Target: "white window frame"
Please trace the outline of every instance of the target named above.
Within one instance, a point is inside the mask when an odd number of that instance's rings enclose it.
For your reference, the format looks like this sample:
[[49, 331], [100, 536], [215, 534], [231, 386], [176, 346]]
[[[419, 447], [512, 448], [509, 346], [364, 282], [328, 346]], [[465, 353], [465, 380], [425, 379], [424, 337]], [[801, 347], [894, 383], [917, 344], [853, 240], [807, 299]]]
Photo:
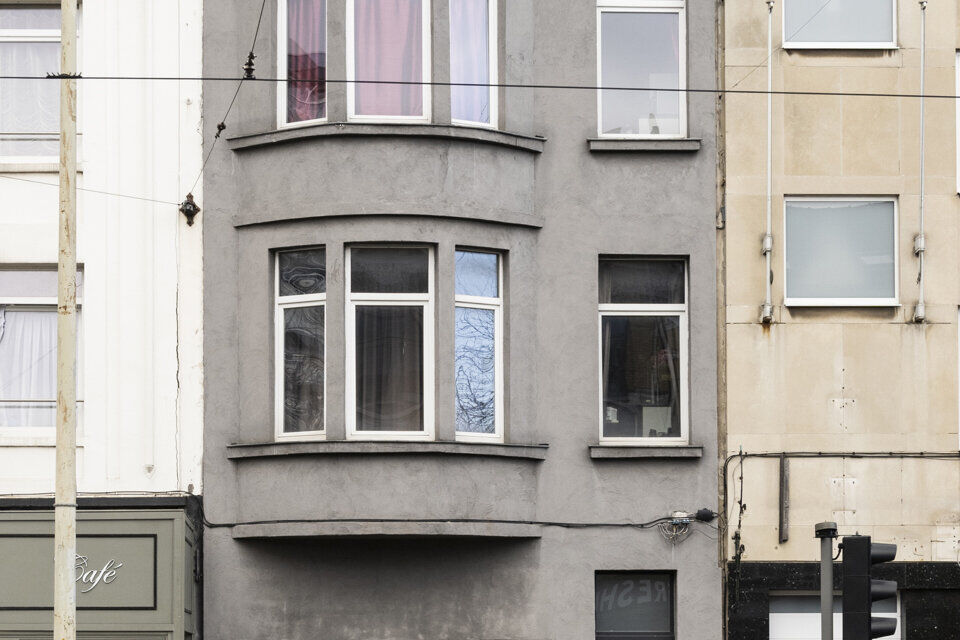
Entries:
[[[598, 305], [598, 324], [597, 329], [598, 343], [598, 394], [599, 444], [611, 446], [675, 446], [689, 443], [689, 361], [690, 357], [689, 342], [689, 263], [684, 259], [684, 304], [642, 304], [636, 303], [624, 304], [602, 303]], [[603, 351], [603, 317], [628, 317], [630, 316], [663, 317], [677, 317], [679, 324], [680, 370], [679, 378], [680, 396], [679, 402], [681, 435], [677, 437], [609, 437], [604, 435]], [[628, 257], [624, 255], [623, 260], [657, 260], [657, 258]], [[605, 256], [600, 259], [617, 259], [617, 256]], [[673, 261], [681, 258], [668, 258]]]
[[[504, 400], [503, 395], [504, 383], [503, 360], [503, 254], [495, 251], [459, 247], [455, 250], [496, 255], [497, 259], [498, 297], [474, 296], [455, 294], [455, 308], [466, 308], [492, 310], [494, 314], [495, 343], [494, 348], [495, 364], [495, 407], [494, 411], [495, 429], [493, 434], [485, 434], [455, 431], [456, 441], [486, 443], [502, 443], [504, 439]], [[456, 341], [456, 327], [454, 327], [454, 344]], [[454, 383], [456, 386], [456, 370], [454, 370]]]
[[[288, 0], [278, 0], [278, 8], [277, 69], [279, 78], [288, 78], [288, 23], [287, 19], [288, 11]], [[287, 122], [288, 92], [289, 82], [279, 82], [277, 86], [277, 120], [278, 128], [295, 128], [328, 122], [329, 106], [325, 101], [324, 109], [325, 117], [293, 122]], [[329, 4], [332, 0], [325, 1], [324, 25], [325, 35], [324, 40], [329, 50], [329, 35], [328, 18]], [[326, 97], [326, 80], [324, 84]]]
[[[0, 446], [7, 446], [13, 443], [38, 444], [46, 444], [55, 433], [56, 424], [47, 426], [15, 427], [0, 425]], [[78, 325], [76, 350], [77, 354], [76, 373], [77, 381], [76, 402], [78, 436], [82, 435], [84, 398], [83, 371], [83, 326], [80, 316], [82, 298], [78, 295], [76, 301]], [[20, 311], [56, 311], [58, 307], [58, 300], [56, 296], [19, 296], [17, 297], [0, 297], [0, 307], [13, 308]], [[10, 271], [18, 270], [27, 271], [52, 271], [56, 269], [48, 269], [46, 265], [31, 265], [22, 269], [10, 269]], [[27, 401], [56, 402], [56, 398], [39, 400], [25, 399], [5, 401], [0, 399], [0, 403], [12, 403]]]
[[[499, 129], [498, 92], [498, 64], [498, 51], [499, 47], [498, 34], [498, 9], [497, 0], [488, 0], [488, 17], [489, 33], [488, 38], [489, 48], [489, 82], [491, 86], [489, 87], [490, 111], [489, 123], [450, 118], [453, 125], [480, 127], [494, 129]], [[446, 0], [450, 3], [455, 0]], [[452, 33], [450, 40], [452, 44]]]
[[422, 86], [421, 84], [423, 112], [422, 116], [370, 115], [356, 115], [355, 100], [356, 77], [355, 62], [355, 0], [346, 0], [346, 61], [348, 121], [356, 122], [403, 123], [428, 123], [432, 121], [431, 84], [431, 69], [432, 65], [431, 48], [431, 0], [422, 0]]
[[[898, 38], [898, 0], [887, 0], [891, 3], [892, 21], [892, 42], [878, 42], [836, 41], [826, 42], [812, 41], [793, 41], [788, 38], [786, 20], [786, 4], [792, 0], [783, 0], [784, 4], [781, 13], [781, 19], [782, 49], [820, 49], [825, 50], [848, 49], [867, 49], [890, 50], [899, 48], [897, 44]], [[806, 24], [796, 30], [801, 31]]]
[[[899, 307], [900, 283], [899, 238], [899, 207], [898, 198], [893, 196], [785, 196], [783, 200], [783, 227], [784, 249], [782, 253], [782, 269], [784, 285], [784, 305], [789, 307]], [[789, 239], [787, 235], [787, 205], [791, 202], [802, 202], [802, 201], [825, 202], [893, 202], [894, 278], [894, 296], [890, 298], [806, 298], [790, 297], [786, 275], [789, 246]]]
[[597, 30], [597, 87], [603, 87], [602, 68], [602, 14], [606, 12], [615, 13], [678, 13], [679, 84], [678, 91], [680, 132], [676, 134], [608, 134], [603, 133], [603, 112], [602, 99], [604, 88], [597, 89], [597, 129], [599, 137], [613, 139], [684, 139], [688, 136], [687, 65], [687, 34], [685, 10], [686, 0], [599, 0], [597, 6], [596, 26]]
[[[280, 296], [280, 255], [285, 252], [312, 249], [321, 250], [319, 246], [306, 249], [293, 249], [275, 252], [274, 261], [274, 292], [275, 304], [274, 321], [275, 347], [274, 351], [275, 387], [275, 440], [325, 440], [328, 414], [327, 405], [327, 380], [328, 376], [327, 335], [328, 316], [326, 306], [326, 293]], [[324, 312], [324, 351], [323, 430], [284, 432], [285, 382], [285, 309], [323, 306]]]
[[[345, 248], [344, 272], [345, 292], [345, 416], [347, 440], [395, 440], [432, 441], [435, 437], [435, 322], [434, 307], [435, 285], [435, 248], [429, 245], [412, 244], [353, 244]], [[423, 431], [358, 431], [356, 426], [356, 311], [358, 306], [414, 306], [423, 308]], [[396, 249], [426, 249], [428, 253], [428, 293], [352, 293], [352, 250], [361, 248]]]
[[955, 120], [956, 126], [955, 130], [956, 146], [956, 161], [957, 183], [957, 191], [960, 195], [960, 50], [957, 50], [955, 61], [955, 94], [959, 100], [955, 100]]

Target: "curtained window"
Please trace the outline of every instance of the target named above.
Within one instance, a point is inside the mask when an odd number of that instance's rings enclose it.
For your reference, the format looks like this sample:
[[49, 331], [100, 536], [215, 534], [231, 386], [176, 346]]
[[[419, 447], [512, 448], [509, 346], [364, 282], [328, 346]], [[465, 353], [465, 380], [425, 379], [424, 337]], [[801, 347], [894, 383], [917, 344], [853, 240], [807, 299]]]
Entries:
[[285, 0], [286, 20], [280, 24], [286, 31], [281, 33], [281, 42], [285, 49], [285, 55], [281, 55], [281, 76], [294, 79], [286, 83], [286, 90], [281, 95], [285, 121], [291, 123], [322, 119], [326, 118], [326, 0]]
[[348, 89], [350, 115], [358, 117], [414, 118], [421, 119], [426, 115], [429, 93], [427, 86], [421, 83], [429, 80], [429, 0], [348, 0], [348, 80], [357, 80]]
[[654, 90], [629, 90], [603, 89], [598, 92], [599, 110], [599, 133], [604, 136], [619, 137], [681, 137], [686, 135], [686, 98], [681, 90], [686, 87], [684, 1], [679, 0], [659, 5], [655, 10], [639, 4], [635, 7], [598, 8], [600, 46], [599, 81], [601, 87], [650, 88]]
[[687, 315], [685, 262], [681, 260], [602, 258], [599, 267], [600, 353], [601, 369], [601, 443], [684, 441], [687, 437], [685, 408], [687, 393]]
[[[47, 159], [58, 156], [59, 106], [59, 82], [40, 79], [0, 79], [0, 157], [39, 158]], [[0, 72], [4, 76], [44, 76], [49, 72], [59, 72], [60, 8], [29, 5], [0, 6]]]
[[496, 0], [449, 0], [450, 22], [450, 63], [451, 89], [451, 116], [454, 121], [475, 124], [484, 124], [496, 126], [496, 88], [488, 86], [457, 86], [456, 83], [487, 85], [496, 84]]
[[431, 439], [433, 435], [433, 252], [427, 247], [371, 247], [349, 247], [347, 254], [347, 303], [346, 307], [347, 355], [347, 435], [352, 438]]
[[325, 430], [325, 313], [326, 281], [325, 248], [278, 252], [276, 258], [276, 314], [277, 356], [276, 360], [277, 434], [280, 438], [287, 435], [323, 434]]

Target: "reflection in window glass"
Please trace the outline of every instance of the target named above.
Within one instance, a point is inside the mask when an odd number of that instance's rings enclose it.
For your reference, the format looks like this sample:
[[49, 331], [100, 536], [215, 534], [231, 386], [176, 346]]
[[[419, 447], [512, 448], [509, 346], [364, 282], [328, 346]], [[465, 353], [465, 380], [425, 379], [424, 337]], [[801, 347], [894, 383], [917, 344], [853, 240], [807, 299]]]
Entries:
[[354, 78], [360, 81], [400, 81], [414, 84], [386, 84], [358, 82], [353, 85], [354, 97], [354, 108], [356, 115], [388, 116], [422, 116], [424, 89], [419, 83], [423, 81], [423, 33], [422, 0], [354, 0]]
[[619, 304], [683, 304], [685, 300], [685, 262], [681, 260], [656, 260], [620, 259], [600, 259], [599, 272], [599, 302]]
[[366, 248], [360, 247], [351, 249], [351, 291], [355, 293], [427, 293], [429, 284], [429, 250], [425, 248]]
[[287, 0], [287, 77], [297, 79], [287, 84], [287, 123], [324, 118], [326, 114], [326, 0]]
[[681, 128], [682, 93], [678, 91], [681, 79], [680, 58], [680, 14], [673, 12], [602, 11], [601, 16], [601, 87], [648, 87], [670, 89], [675, 91], [653, 91], [601, 90], [600, 132], [609, 135], [649, 135], [678, 136], [684, 133]]
[[456, 385], [456, 428], [457, 432], [495, 434], [496, 403], [495, 370], [496, 323], [495, 310], [465, 307], [457, 307], [456, 312], [455, 367]]
[[659, 640], [666, 640], [675, 638], [674, 611], [674, 575], [670, 573], [624, 572], [596, 572], [595, 577], [595, 617], [596, 639], [601, 640], [613, 639], [628, 640], [639, 640], [643, 638], [655, 638]]
[[323, 431], [324, 427], [324, 306], [307, 306], [284, 308], [284, 407], [283, 432]]
[[784, 27], [787, 46], [791, 43], [824, 43], [874, 45], [894, 45], [894, 0], [840, 0], [828, 2], [821, 0], [785, 0], [784, 5]]
[[424, 367], [423, 350], [423, 329], [424, 311], [421, 306], [356, 306], [356, 431], [424, 431], [423, 392]]
[[498, 287], [499, 281], [498, 254], [490, 253], [457, 250], [455, 259], [456, 263], [455, 269], [456, 295], [461, 295], [494, 298], [499, 296]]
[[319, 294], [325, 293], [326, 283], [325, 249], [314, 249], [312, 250], [286, 251], [279, 253], [279, 296]]
[[[490, 55], [490, 0], [450, 0], [450, 74], [452, 83], [470, 83], [486, 85], [491, 84]], [[491, 122], [492, 91], [488, 86], [455, 86], [451, 87], [452, 119], [487, 124]]]

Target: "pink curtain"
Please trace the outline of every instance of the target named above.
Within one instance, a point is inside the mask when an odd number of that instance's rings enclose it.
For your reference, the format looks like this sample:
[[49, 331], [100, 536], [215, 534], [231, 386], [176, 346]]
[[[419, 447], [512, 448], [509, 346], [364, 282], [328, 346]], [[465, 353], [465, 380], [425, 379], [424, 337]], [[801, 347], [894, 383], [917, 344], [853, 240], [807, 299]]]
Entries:
[[[354, 0], [355, 30], [355, 80], [421, 82], [423, 78], [422, 43], [422, 0]], [[423, 115], [423, 86], [418, 84], [372, 84], [356, 83], [354, 89], [356, 115], [417, 116]]]
[[288, 0], [287, 75], [298, 80], [287, 83], [287, 122], [294, 122], [322, 118], [326, 116], [325, 101], [326, 55], [325, 0]]
[[[450, 0], [450, 64], [451, 82], [487, 84], [490, 80], [489, 55], [489, 0]], [[452, 118], [459, 120], [484, 123], [490, 123], [490, 87], [466, 86], [451, 86]]]

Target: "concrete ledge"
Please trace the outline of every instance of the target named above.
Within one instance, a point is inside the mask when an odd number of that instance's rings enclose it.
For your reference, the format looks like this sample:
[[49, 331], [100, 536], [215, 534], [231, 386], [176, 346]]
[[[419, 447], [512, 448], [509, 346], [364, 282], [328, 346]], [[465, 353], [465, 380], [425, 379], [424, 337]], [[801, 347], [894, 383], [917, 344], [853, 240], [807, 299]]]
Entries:
[[459, 455], [516, 458], [538, 461], [545, 460], [548, 444], [492, 444], [441, 441], [437, 442], [383, 441], [339, 441], [278, 442], [247, 444], [232, 444], [227, 446], [227, 457], [232, 460], [238, 460], [287, 456], [322, 455], [371, 455], [394, 454], [433, 455]]
[[239, 151], [269, 145], [308, 139], [351, 136], [380, 137], [420, 137], [470, 141], [496, 145], [533, 153], [542, 153], [544, 146], [545, 138], [476, 127], [426, 124], [355, 123], [337, 122], [298, 127], [293, 127], [227, 138], [228, 145], [232, 150]]
[[593, 152], [697, 152], [701, 146], [701, 139], [624, 139], [602, 138], [588, 138], [589, 150]]
[[408, 211], [375, 212], [363, 211], [353, 211], [341, 208], [329, 211], [319, 209], [307, 215], [297, 215], [283, 209], [255, 209], [242, 211], [234, 216], [234, 227], [240, 229], [262, 224], [283, 223], [306, 220], [357, 217], [421, 217], [451, 220], [488, 222], [531, 229], [541, 229], [544, 224], [544, 217], [537, 215], [512, 211], [485, 210], [480, 217], [474, 214], [465, 214], [446, 207], [441, 210], [430, 210], [428, 204], [424, 204], [424, 208]]
[[591, 445], [589, 449], [591, 459], [636, 459], [640, 458], [651, 459], [698, 459], [703, 457], [703, 447], [698, 445], [654, 446], [619, 446]]
[[470, 522], [418, 520], [391, 521], [387, 520], [371, 521], [357, 520], [344, 520], [340, 521], [312, 522], [307, 521], [295, 522], [239, 524], [232, 528], [232, 538], [237, 539], [314, 538], [321, 537], [353, 538], [364, 537], [455, 537], [478, 538], [541, 538], [541, 528], [535, 524], [495, 522]]

